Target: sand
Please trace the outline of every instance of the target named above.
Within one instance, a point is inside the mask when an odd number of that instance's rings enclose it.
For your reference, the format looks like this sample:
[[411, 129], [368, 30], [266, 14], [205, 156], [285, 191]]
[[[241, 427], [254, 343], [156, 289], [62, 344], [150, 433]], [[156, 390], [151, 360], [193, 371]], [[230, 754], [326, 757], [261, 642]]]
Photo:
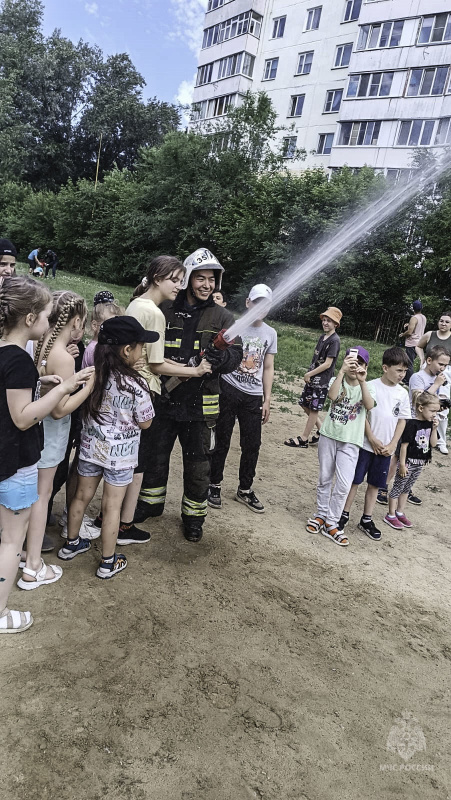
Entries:
[[[0, 638], [2, 733], [0, 756], [0, 796], [5, 800], [125, 800], [359, 800], [400, 797], [415, 800], [451, 798], [450, 735], [450, 458], [437, 453], [416, 486], [424, 505], [408, 509], [415, 527], [400, 533], [383, 524], [383, 506], [376, 506], [375, 518], [384, 532], [379, 544], [370, 540], [356, 527], [363, 502], [360, 494], [348, 529], [351, 546], [342, 549], [322, 536], [305, 533], [305, 520], [314, 509], [317, 462], [316, 448], [295, 451], [282, 445], [285, 437], [301, 432], [301, 419], [274, 409], [266, 427], [255, 489], [266, 505], [266, 514], [257, 516], [233, 499], [237, 484], [238, 436], [234, 438], [223, 489], [223, 510], [210, 511], [201, 543], [192, 545], [182, 538], [179, 514], [181, 494], [179, 450], [174, 453], [168, 503], [164, 516], [147, 524], [153, 538], [149, 544], [122, 548], [129, 558], [129, 568], [111, 582], [102, 583], [94, 576], [99, 554], [98, 542], [84, 555], [65, 565], [62, 581], [27, 594], [15, 588], [9, 605], [33, 611], [35, 625], [25, 634]], [[59, 546], [58, 528], [52, 533]]]

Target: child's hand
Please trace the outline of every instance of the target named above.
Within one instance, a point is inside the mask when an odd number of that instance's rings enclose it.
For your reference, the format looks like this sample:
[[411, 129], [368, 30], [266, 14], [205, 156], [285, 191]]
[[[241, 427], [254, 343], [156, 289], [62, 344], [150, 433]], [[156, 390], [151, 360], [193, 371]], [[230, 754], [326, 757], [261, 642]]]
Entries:
[[345, 357], [342, 366], [342, 370], [345, 374], [355, 376], [358, 365], [358, 360], [349, 355]]
[[358, 365], [355, 375], [355, 376], [360, 383], [361, 383], [365, 382], [367, 375], [367, 367], [362, 365]]
[[441, 386], [445, 384], [447, 380], [446, 375], [442, 372], [436, 376], [434, 383], [438, 386]]
[[57, 375], [48, 375], [41, 378], [40, 379], [41, 385], [44, 386], [52, 387], [56, 385], [61, 384], [63, 381], [61, 377]]
[[303, 377], [305, 383], [309, 383], [311, 377], [309, 372], [307, 372], [306, 374], [305, 372], [304, 379]]
[[67, 345], [66, 350], [69, 354], [73, 356], [74, 359], [78, 357], [79, 355], [79, 349], [77, 344], [73, 342], [71, 342]]
[[268, 422], [270, 415], [270, 403], [269, 401], [265, 401], [263, 402], [262, 411], [262, 424], [266, 424]]
[[142, 357], [136, 361], [133, 367], [138, 372], [144, 369], [146, 365], [146, 360]]
[[91, 380], [93, 386], [95, 372], [93, 367], [87, 367], [72, 376], [64, 381], [63, 381], [62, 385], [64, 388], [66, 394], [71, 394], [76, 391], [77, 388]]
[[408, 474], [408, 469], [407, 464], [401, 464], [400, 462], [399, 467], [399, 473], [400, 477], [405, 478]]
[[210, 363], [204, 358], [201, 362], [196, 368], [196, 372], [198, 377], [201, 377], [206, 374], [210, 374], [212, 371], [212, 367]]
[[368, 440], [374, 451], [376, 455], [382, 455], [385, 448], [385, 447], [381, 441], [376, 438], [371, 437], [373, 438], [368, 438]]
[[433, 430], [437, 429], [438, 426], [440, 421], [439, 418], [439, 416], [437, 414], [433, 416], [432, 423]]

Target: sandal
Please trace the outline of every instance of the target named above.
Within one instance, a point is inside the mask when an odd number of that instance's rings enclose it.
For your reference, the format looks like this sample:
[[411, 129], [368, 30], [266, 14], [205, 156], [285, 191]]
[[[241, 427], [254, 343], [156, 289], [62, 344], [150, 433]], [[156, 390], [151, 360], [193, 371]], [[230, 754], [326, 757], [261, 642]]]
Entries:
[[349, 546], [349, 541], [343, 531], [341, 531], [337, 528], [331, 528], [323, 527], [321, 531], [322, 534], [333, 541], [340, 546]]
[[61, 578], [63, 572], [62, 568], [56, 565], [49, 565], [55, 575], [51, 578], [46, 578], [47, 566], [41, 557], [41, 566], [39, 570], [31, 570], [25, 566], [23, 569], [23, 574], [34, 578], [34, 581], [25, 581], [22, 576], [17, 583], [18, 587], [25, 590], [31, 590], [37, 588], [42, 585], [47, 585], [55, 582]]
[[325, 524], [325, 520], [317, 516], [316, 517], [308, 519], [306, 527], [307, 532], [314, 534], [322, 532], [322, 530]]
[[5, 609], [5, 611], [1, 617], [0, 615], [0, 634], [10, 634], [23, 632], [29, 628], [33, 623], [33, 618], [29, 611], [24, 612], [22, 611]]
[[103, 579], [110, 579], [122, 571], [127, 567], [127, 560], [124, 554], [115, 554], [113, 558], [108, 560], [102, 559], [96, 572], [96, 577]]
[[308, 444], [308, 440], [304, 440], [299, 436], [297, 436], [296, 439], [292, 438], [290, 438], [284, 441], [284, 445], [291, 447], [298, 448], [308, 448], [309, 442]]

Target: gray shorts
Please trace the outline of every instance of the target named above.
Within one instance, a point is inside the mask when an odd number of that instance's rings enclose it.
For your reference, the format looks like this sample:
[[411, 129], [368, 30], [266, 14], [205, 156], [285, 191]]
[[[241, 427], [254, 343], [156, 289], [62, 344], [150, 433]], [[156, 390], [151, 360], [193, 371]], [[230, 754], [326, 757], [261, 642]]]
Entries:
[[130, 467], [125, 469], [115, 470], [109, 468], [105, 468], [99, 465], [80, 459], [77, 468], [78, 474], [83, 477], [92, 477], [103, 476], [104, 481], [109, 484], [115, 486], [126, 486], [133, 482], [134, 468]]

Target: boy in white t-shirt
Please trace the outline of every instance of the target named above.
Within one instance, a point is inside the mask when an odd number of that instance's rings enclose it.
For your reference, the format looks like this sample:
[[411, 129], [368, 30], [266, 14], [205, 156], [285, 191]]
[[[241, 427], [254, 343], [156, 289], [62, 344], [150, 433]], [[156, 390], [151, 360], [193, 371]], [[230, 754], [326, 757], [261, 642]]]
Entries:
[[378, 487], [385, 485], [389, 471], [391, 458], [405, 427], [406, 420], [411, 418], [410, 403], [407, 390], [400, 385], [404, 378], [410, 362], [405, 350], [399, 347], [391, 347], [384, 352], [382, 365], [383, 375], [367, 384], [375, 390], [376, 398], [376, 407], [370, 411], [366, 422], [363, 446], [360, 452], [352, 487], [349, 493], [338, 527], [342, 532], [349, 521], [350, 511], [359, 486], [367, 475], [368, 486], [365, 494], [364, 509], [358, 527], [374, 541], [380, 540], [381, 532], [373, 522], [372, 517], [377, 497]]
[[[229, 449], [236, 418], [238, 419], [240, 430], [241, 457], [239, 472], [239, 486], [235, 498], [256, 513], [264, 513], [264, 507], [252, 489], [261, 442], [261, 427], [269, 420], [271, 392], [274, 375], [274, 356], [277, 352], [277, 335], [276, 330], [263, 322], [263, 314], [262, 319], [258, 319], [241, 333], [243, 344], [243, 360], [235, 371], [221, 376], [220, 413], [216, 426], [216, 447], [212, 459], [208, 503], [211, 508], [221, 509], [221, 486], [225, 463]], [[264, 284], [258, 284], [251, 289], [245, 307], [250, 308], [260, 302], [272, 300], [272, 290]]]

